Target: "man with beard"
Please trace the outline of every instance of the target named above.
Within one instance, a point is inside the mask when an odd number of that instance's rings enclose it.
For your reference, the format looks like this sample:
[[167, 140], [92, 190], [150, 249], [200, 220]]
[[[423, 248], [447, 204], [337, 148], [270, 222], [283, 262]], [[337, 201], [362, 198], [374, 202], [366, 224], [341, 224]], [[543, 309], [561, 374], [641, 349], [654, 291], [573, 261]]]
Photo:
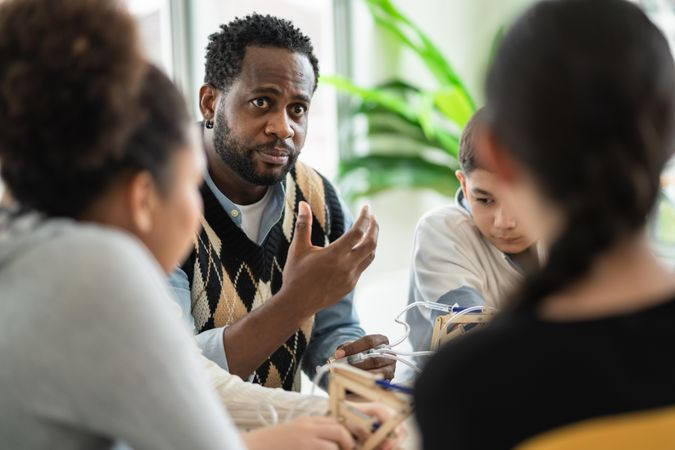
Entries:
[[[309, 376], [330, 357], [344, 357], [389, 342], [381, 335], [365, 336], [354, 311], [352, 291], [361, 273], [374, 259], [378, 229], [376, 219], [365, 207], [352, 227], [352, 218], [330, 182], [298, 159], [307, 132], [307, 115], [318, 80], [318, 62], [309, 39], [287, 20], [254, 14], [221, 26], [221, 31], [210, 36], [207, 49], [205, 83], [200, 90], [200, 109], [203, 117], [202, 134], [209, 168], [201, 192], [204, 203], [203, 229], [196, 238], [193, 253], [171, 279], [183, 311], [205, 355], [230, 372], [265, 386], [296, 390], [300, 363]], [[369, 358], [358, 367], [383, 373], [391, 380], [395, 366], [390, 359]]]

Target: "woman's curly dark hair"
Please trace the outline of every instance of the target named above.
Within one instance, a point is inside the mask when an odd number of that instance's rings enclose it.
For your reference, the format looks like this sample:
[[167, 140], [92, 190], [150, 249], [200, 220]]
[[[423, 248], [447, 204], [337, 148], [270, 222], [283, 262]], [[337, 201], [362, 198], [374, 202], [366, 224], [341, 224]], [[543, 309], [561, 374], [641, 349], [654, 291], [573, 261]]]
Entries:
[[137, 103], [139, 118], [124, 147], [122, 157], [107, 169], [113, 176], [124, 171], [130, 172], [146, 170], [152, 174], [160, 189], [167, 193], [172, 184], [170, 159], [177, 150], [187, 148], [190, 144], [189, 131], [192, 125], [185, 100], [179, 90], [165, 74], [157, 67], [150, 65], [143, 79]]
[[113, 0], [71, 0], [64, 2], [48, 0], [10, 0], [0, 4], [0, 156], [2, 175], [13, 197], [24, 206], [37, 209], [49, 214], [72, 216], [80, 212], [102, 188], [108, 179], [106, 164], [121, 158], [128, 138], [138, 118], [135, 106], [141, 81], [147, 67], [138, 45], [136, 26], [132, 17]]
[[244, 18], [237, 18], [229, 23], [220, 26], [221, 31], [210, 35], [206, 54], [204, 82], [225, 91], [241, 73], [241, 65], [245, 55], [246, 47], [253, 46], [279, 48], [306, 55], [312, 66], [315, 78], [315, 90], [319, 76], [319, 65], [310, 39], [289, 21], [273, 16], [254, 13]]

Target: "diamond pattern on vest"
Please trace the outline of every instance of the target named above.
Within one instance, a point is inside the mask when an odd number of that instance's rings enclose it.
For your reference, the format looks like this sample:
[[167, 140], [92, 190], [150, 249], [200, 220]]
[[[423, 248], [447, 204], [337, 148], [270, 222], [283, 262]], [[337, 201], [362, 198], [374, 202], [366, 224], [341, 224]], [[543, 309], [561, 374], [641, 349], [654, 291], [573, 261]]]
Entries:
[[[202, 222], [203, 228], [195, 239], [193, 252], [183, 266], [191, 285], [192, 312], [198, 332], [229, 325], [240, 319], [254, 309], [261, 306], [281, 288], [284, 267], [289, 246], [292, 239], [299, 201], [304, 200], [310, 204], [314, 218], [312, 230], [312, 242], [316, 245], [323, 246], [336, 239], [343, 233], [344, 221], [338, 197], [331, 184], [310, 167], [297, 163], [294, 169], [290, 171], [285, 181], [286, 194], [284, 211], [280, 220], [272, 229], [264, 243], [260, 246], [248, 239], [241, 229], [234, 224], [207, 186], [202, 188], [205, 212]], [[314, 317], [305, 321], [282, 346], [275, 350], [254, 372], [252, 381], [270, 387], [282, 387], [288, 390], [293, 389], [297, 372], [311, 335]]]

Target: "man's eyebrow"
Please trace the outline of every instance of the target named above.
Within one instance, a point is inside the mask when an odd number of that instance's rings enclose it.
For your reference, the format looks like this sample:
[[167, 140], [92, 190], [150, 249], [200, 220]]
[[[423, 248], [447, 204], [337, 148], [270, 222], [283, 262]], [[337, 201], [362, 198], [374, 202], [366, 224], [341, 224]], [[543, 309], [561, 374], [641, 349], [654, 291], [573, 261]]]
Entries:
[[[281, 96], [283, 93], [281, 89], [275, 87], [269, 86], [262, 86], [260, 87], [254, 88], [252, 92], [256, 94], [271, 94], [277, 96]], [[311, 103], [311, 97], [305, 94], [298, 93], [293, 96], [294, 100], [302, 101], [307, 103]]]
[[281, 90], [275, 87], [258, 87], [252, 90], [252, 92], [258, 94], [272, 94], [277, 95], [277, 96], [282, 94]]
[[306, 103], [311, 103], [311, 97], [305, 94], [297, 94], [292, 97], [296, 100], [302, 101]]
[[492, 196], [492, 193], [483, 189], [478, 188], [474, 188], [471, 190], [474, 195], [479, 194], [477, 195]]

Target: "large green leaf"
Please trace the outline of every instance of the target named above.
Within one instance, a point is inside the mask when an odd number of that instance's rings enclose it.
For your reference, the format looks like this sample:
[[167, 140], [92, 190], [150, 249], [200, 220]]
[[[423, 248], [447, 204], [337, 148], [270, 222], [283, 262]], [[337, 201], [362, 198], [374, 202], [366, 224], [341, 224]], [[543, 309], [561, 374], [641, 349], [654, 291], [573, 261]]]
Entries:
[[356, 96], [363, 101], [371, 102], [384, 107], [404, 117], [408, 120], [415, 122], [419, 122], [418, 115], [409, 106], [405, 101], [398, 96], [381, 89], [360, 87], [345, 77], [326, 75], [320, 78], [320, 82], [329, 84], [343, 91]]
[[370, 196], [379, 192], [395, 188], [421, 188], [432, 189], [448, 197], [452, 197], [457, 189], [458, 184], [451, 167], [435, 164], [415, 155], [396, 155], [373, 154], [364, 156], [351, 158], [340, 162], [339, 181], [343, 194], [350, 201], [363, 196]]
[[464, 84], [448, 61], [423, 31], [394, 7], [390, 0], [366, 0], [370, 10], [377, 24], [393, 33], [401, 43], [408, 47], [420, 57], [430, 71], [439, 82], [441, 86], [453, 86], [464, 93], [472, 109], [475, 109], [475, 104]]
[[474, 109], [469, 98], [467, 98], [464, 92], [452, 86], [449, 86], [434, 93], [434, 104], [442, 114], [456, 124], [462, 129], [474, 112]]
[[439, 124], [434, 118], [433, 110], [435, 99], [433, 93], [423, 92], [418, 95], [420, 104], [416, 106], [409, 101], [403, 99], [398, 95], [384, 89], [372, 88], [366, 88], [358, 86], [346, 78], [337, 76], [325, 76], [321, 78], [321, 82], [332, 85], [341, 90], [357, 97], [362, 101], [376, 105], [401, 117], [413, 125], [421, 128], [432, 146], [437, 146], [453, 156], [457, 156], [458, 148], [458, 136]]

